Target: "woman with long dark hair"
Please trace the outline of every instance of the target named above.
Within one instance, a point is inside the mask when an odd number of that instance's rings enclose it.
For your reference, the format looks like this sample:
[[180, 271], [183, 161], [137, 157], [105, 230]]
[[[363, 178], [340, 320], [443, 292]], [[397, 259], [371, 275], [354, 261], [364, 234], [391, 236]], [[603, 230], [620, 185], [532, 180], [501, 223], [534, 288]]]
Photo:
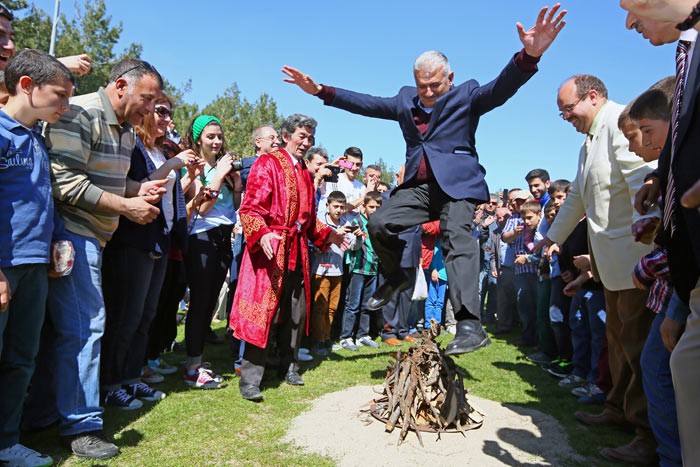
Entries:
[[225, 142], [221, 122], [215, 116], [201, 115], [195, 118], [186, 134], [184, 146], [196, 152], [204, 161], [203, 171], [194, 181], [187, 194], [188, 198], [196, 200], [189, 225], [189, 249], [185, 257], [186, 272], [190, 291], [190, 302], [185, 327], [185, 341], [187, 352], [184, 377], [186, 383], [196, 388], [212, 389], [221, 387], [223, 379], [212, 371], [202, 359], [204, 344], [218, 296], [232, 261], [232, 250], [231, 235], [236, 219], [236, 209], [239, 203], [242, 187], [240, 175], [233, 169], [234, 157], [225, 151]]

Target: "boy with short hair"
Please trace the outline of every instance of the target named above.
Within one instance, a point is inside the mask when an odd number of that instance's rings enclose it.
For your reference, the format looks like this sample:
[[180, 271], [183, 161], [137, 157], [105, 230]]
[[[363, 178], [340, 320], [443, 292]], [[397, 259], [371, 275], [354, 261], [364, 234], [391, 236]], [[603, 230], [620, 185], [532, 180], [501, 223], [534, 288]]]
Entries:
[[[662, 465], [678, 465], [682, 464], [675, 395], [671, 379], [670, 358], [672, 345], [662, 339], [661, 328], [665, 328], [666, 341], [679, 338], [690, 310], [676, 295], [671, 279], [666, 248], [660, 244], [652, 252], [643, 257], [634, 269], [633, 280], [637, 288], [650, 291], [646, 306], [656, 314], [641, 355], [642, 381], [648, 403], [649, 423], [658, 444], [657, 451]], [[666, 142], [669, 129], [675, 78], [669, 77], [661, 80], [636, 98], [630, 109], [629, 116], [639, 127], [643, 147], [651, 152], [651, 156], [637, 154], [648, 162], [658, 159], [661, 149]], [[666, 240], [662, 234], [656, 241], [662, 242]]]
[[[354, 220], [356, 224], [351, 227], [359, 227], [358, 238], [348, 254], [351, 276], [346, 295], [346, 300], [340, 339], [340, 347], [347, 350], [358, 351], [358, 345], [379, 348], [378, 344], [369, 337], [370, 323], [370, 312], [365, 305], [376, 289], [379, 261], [375, 254], [368, 234], [367, 225], [369, 219], [382, 204], [382, 195], [377, 191], [370, 191], [365, 196], [360, 215]], [[353, 343], [353, 335], [356, 335]]]
[[[569, 311], [571, 298], [562, 293], [567, 282], [573, 279], [571, 273], [561, 270], [558, 253], [553, 253], [550, 259], [551, 277], [551, 289], [549, 303], [549, 321], [556, 346], [557, 363], [565, 367], [569, 365], [572, 354], [572, 349], [569, 322]], [[551, 226], [559, 209], [566, 199], [572, 184], [567, 180], [560, 179], [553, 181], [549, 188], [550, 200], [545, 207], [545, 216]]]
[[[325, 252], [315, 249], [312, 258], [312, 268], [313, 274], [311, 288], [313, 296], [313, 302], [311, 308], [311, 336], [313, 340], [312, 352], [320, 356], [327, 356], [332, 343], [330, 335], [332, 323], [339, 304], [343, 271], [343, 263], [345, 251], [337, 245], [331, 245]], [[351, 234], [353, 228], [344, 222], [349, 218], [345, 215], [346, 197], [341, 191], [332, 191], [326, 199], [326, 214], [318, 220], [345, 234]], [[350, 240], [350, 245], [354, 245], [355, 239], [354, 234]], [[359, 233], [359, 226], [353, 229]]]
[[560, 179], [553, 181], [548, 190], [551, 199], [556, 207], [559, 208], [563, 204], [566, 199], [571, 188], [571, 182], [567, 180], [563, 179]]
[[0, 289], [0, 464], [35, 466], [52, 465], [52, 459], [19, 444], [19, 430], [24, 400], [33, 372], [45, 313], [48, 290], [47, 266], [50, 262], [50, 249], [55, 226], [48, 154], [43, 138], [35, 129], [38, 120], [55, 123], [68, 108], [68, 100], [74, 90], [74, 77], [66, 67], [48, 54], [35, 50], [25, 49], [16, 54], [9, 62], [5, 71], [5, 83], [10, 96], [0, 112], [0, 213]]
[[530, 200], [521, 205], [519, 209], [523, 224], [523, 229], [519, 231], [514, 244], [515, 248], [515, 282], [518, 289], [518, 311], [522, 327], [521, 336], [518, 344], [523, 347], [534, 347], [538, 344], [536, 323], [537, 279], [539, 256], [534, 253], [535, 235], [541, 216], [542, 207], [537, 200]]

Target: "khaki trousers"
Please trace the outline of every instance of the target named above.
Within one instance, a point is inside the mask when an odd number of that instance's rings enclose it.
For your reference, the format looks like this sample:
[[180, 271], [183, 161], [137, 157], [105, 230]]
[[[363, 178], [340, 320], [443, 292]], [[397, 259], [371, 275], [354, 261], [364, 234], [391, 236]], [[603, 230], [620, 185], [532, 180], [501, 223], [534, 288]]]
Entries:
[[700, 465], [700, 442], [697, 437], [700, 432], [700, 403], [698, 396], [700, 385], [700, 280], [691, 292], [689, 305], [691, 311], [686, 324], [686, 328], [671, 355], [670, 363], [675, 394], [683, 464], [687, 466], [693, 466]]
[[647, 401], [643, 391], [640, 358], [655, 314], [646, 308], [647, 291], [632, 289], [612, 291], [605, 288], [606, 314], [606, 333], [608, 344], [608, 354], [612, 385], [605, 402], [605, 410], [624, 417], [635, 429], [636, 436], [650, 443], [655, 444], [648, 420]]
[[342, 281], [342, 276], [333, 276], [333, 277], [314, 275], [311, 282], [311, 291], [313, 298], [311, 309], [311, 336], [314, 341], [322, 343], [330, 339], [331, 329], [335, 314], [339, 304]]

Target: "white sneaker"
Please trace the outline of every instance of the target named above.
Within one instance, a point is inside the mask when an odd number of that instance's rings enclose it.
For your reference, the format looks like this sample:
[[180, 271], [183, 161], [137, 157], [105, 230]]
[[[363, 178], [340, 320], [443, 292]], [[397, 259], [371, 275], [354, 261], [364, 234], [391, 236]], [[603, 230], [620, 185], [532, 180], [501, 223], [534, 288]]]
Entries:
[[349, 338], [345, 338], [347, 339], [343, 339], [340, 341], [340, 345], [343, 349], [353, 351], [359, 351], [358, 347], [354, 344], [353, 339]]
[[154, 360], [148, 360], [148, 366], [153, 372], [158, 373], [162, 375], [169, 375], [177, 372], [177, 367], [168, 364], [164, 361], [159, 358]]
[[41, 467], [53, 465], [53, 459], [46, 455], [40, 453], [18, 443], [5, 449], [0, 450], [0, 463], [15, 467]]
[[359, 339], [356, 339], [355, 344], [373, 348], [379, 348], [380, 346], [379, 344], [374, 341], [368, 336], [365, 336]]
[[184, 375], [185, 384], [198, 389], [218, 389], [222, 387], [221, 377], [209, 369], [202, 365], [203, 366], [198, 367], [194, 374], [190, 375], [185, 368]]
[[563, 388], [567, 388], [571, 389], [577, 387], [582, 386], [587, 382], [584, 378], [577, 376], [573, 374], [570, 374], [558, 382], [558, 386]]
[[142, 373], [140, 378], [143, 383], [150, 384], [155, 384], [163, 382], [165, 378], [163, 375], [155, 371], [147, 365], [142, 369]]

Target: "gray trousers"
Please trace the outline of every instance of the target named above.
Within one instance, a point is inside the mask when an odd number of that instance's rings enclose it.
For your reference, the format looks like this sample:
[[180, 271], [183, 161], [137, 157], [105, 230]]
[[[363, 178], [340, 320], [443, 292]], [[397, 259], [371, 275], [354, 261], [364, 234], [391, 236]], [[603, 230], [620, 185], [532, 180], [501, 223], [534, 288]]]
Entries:
[[300, 269], [296, 271], [287, 271], [283, 280], [283, 290], [277, 310], [269, 335], [267, 344], [265, 348], [258, 347], [246, 342], [241, 368], [241, 383], [254, 385], [259, 387], [264, 374], [267, 355], [272, 343], [276, 341], [280, 364], [280, 373], [298, 372], [299, 368], [298, 355], [302, 336], [305, 330], [306, 308], [306, 299], [304, 291], [303, 273]]

